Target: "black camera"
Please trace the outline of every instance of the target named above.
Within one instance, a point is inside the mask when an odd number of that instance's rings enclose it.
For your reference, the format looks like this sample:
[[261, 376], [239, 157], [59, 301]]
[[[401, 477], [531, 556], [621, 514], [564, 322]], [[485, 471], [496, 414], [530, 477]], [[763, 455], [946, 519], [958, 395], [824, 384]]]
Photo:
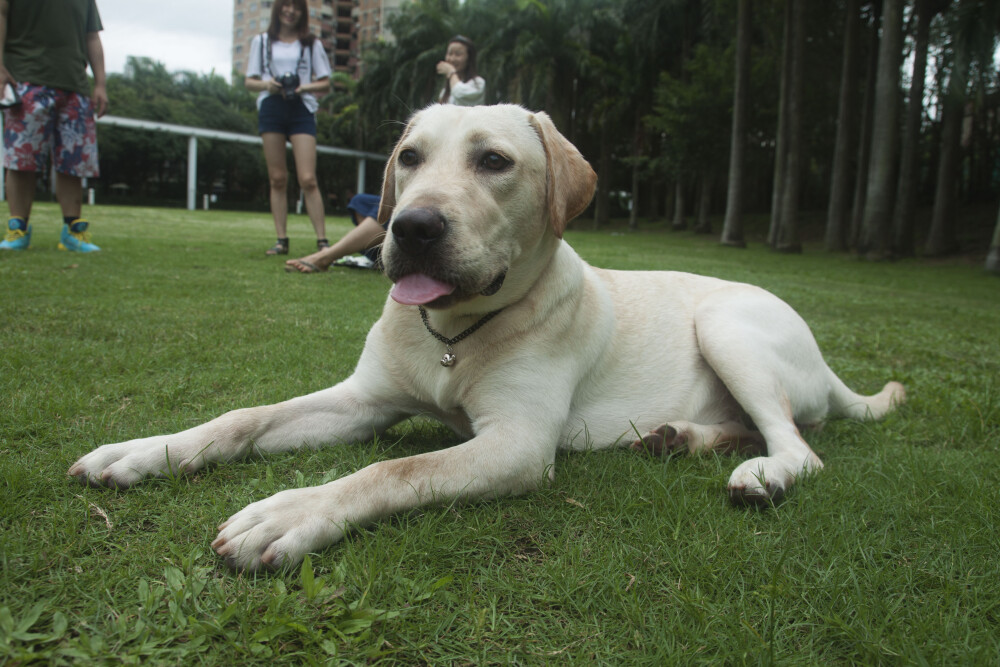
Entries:
[[295, 72], [286, 72], [276, 79], [281, 87], [281, 91], [282, 95], [285, 100], [294, 100], [297, 96], [296, 89], [300, 86], [300, 78]]

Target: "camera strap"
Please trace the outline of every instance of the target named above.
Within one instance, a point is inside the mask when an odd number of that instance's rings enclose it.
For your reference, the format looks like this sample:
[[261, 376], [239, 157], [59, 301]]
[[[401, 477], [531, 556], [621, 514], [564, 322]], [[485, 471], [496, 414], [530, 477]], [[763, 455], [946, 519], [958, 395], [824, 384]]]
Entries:
[[[267, 31], [261, 34], [261, 54], [262, 70], [268, 72], [273, 79], [278, 79], [279, 75], [273, 70], [272, 44]], [[310, 62], [304, 71], [305, 61], [305, 49], [300, 39], [298, 42], [300, 48], [299, 57], [296, 66], [296, 75], [302, 75], [307, 74], [311, 80], [311, 53], [312, 49], [309, 50], [309, 56]]]

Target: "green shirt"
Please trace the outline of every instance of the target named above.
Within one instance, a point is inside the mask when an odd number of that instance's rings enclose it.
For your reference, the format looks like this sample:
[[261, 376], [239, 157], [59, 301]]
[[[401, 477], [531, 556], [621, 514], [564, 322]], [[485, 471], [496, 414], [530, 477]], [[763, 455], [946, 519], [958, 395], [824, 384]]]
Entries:
[[103, 30], [95, 0], [9, 0], [6, 37], [4, 48], [4, 65], [16, 81], [76, 92], [88, 96], [91, 92], [86, 73], [88, 63], [87, 34]]

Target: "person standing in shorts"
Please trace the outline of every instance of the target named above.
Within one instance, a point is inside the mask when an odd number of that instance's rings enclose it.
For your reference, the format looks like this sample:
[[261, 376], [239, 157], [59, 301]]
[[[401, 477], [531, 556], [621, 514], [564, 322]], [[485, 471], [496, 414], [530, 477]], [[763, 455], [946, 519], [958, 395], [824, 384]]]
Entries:
[[[64, 218], [59, 249], [78, 252], [93, 252], [101, 249], [90, 241], [89, 222], [81, 217], [82, 201], [82, 178], [99, 176], [95, 118], [104, 115], [108, 107], [103, 49], [99, 34], [103, 28], [95, 0], [0, 0], [0, 90], [10, 83], [21, 100], [4, 111], [4, 165], [6, 169], [6, 191], [10, 215], [6, 237], [0, 244], [2, 250], [23, 250], [29, 248], [32, 230], [29, 220], [35, 194], [37, 174], [47, 168], [50, 154], [56, 173], [54, 190]], [[91, 91], [86, 72], [88, 63], [93, 73], [94, 83]]]
[[245, 79], [246, 89], [258, 93], [258, 129], [261, 136], [270, 185], [270, 204], [278, 242], [266, 251], [265, 255], [284, 255], [289, 253], [289, 241], [287, 233], [287, 186], [286, 141], [291, 143], [299, 185], [302, 191], [306, 209], [317, 238], [317, 250], [329, 247], [325, 232], [325, 211], [316, 176], [317, 151], [315, 114], [319, 106], [317, 97], [329, 93], [331, 70], [329, 60], [321, 42], [309, 32], [309, 10], [305, 0], [277, 0], [273, 3], [268, 31], [254, 37], [251, 43]]

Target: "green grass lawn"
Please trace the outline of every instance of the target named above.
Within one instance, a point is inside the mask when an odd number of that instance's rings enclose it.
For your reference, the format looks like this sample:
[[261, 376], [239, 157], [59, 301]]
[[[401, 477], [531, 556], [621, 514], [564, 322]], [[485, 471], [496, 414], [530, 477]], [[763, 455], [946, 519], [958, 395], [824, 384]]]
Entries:
[[[589, 262], [608, 268], [684, 270], [759, 284], [786, 299], [810, 322], [830, 365], [852, 388], [871, 394], [892, 378], [907, 385], [908, 403], [878, 425], [833, 420], [807, 437], [827, 468], [794, 488], [778, 508], [762, 511], [733, 508], [724, 487], [736, 460], [717, 456], [650, 460], [624, 450], [558, 455], [555, 482], [531, 496], [412, 512], [359, 531], [289, 573], [240, 575], [227, 570], [209, 548], [219, 522], [248, 503], [286, 488], [320, 484], [371, 463], [457, 443], [452, 433], [426, 420], [403, 424], [378, 442], [238, 462], [183, 478], [150, 481], [123, 492], [83, 488], [64, 475], [73, 460], [100, 444], [185, 429], [234, 408], [274, 402], [332, 385], [349, 375], [390, 284], [378, 273], [345, 269], [309, 276], [284, 274], [279, 260], [262, 255], [274, 240], [269, 215], [98, 206], [87, 210], [101, 254], [82, 256], [56, 252], [58, 212], [53, 204], [37, 204], [32, 250], [0, 255], [0, 314], [0, 663], [301, 664], [327, 663], [510, 664], [815, 664], [832, 663], [997, 664], [1000, 651], [1000, 280], [961, 260], [871, 264], [808, 247], [804, 256], [777, 255], [758, 245], [744, 251], [722, 248], [711, 238], [653, 230], [638, 233], [570, 231], [566, 238]], [[314, 247], [306, 218], [291, 218], [293, 254]], [[333, 219], [329, 237], [346, 232], [348, 221]]]

